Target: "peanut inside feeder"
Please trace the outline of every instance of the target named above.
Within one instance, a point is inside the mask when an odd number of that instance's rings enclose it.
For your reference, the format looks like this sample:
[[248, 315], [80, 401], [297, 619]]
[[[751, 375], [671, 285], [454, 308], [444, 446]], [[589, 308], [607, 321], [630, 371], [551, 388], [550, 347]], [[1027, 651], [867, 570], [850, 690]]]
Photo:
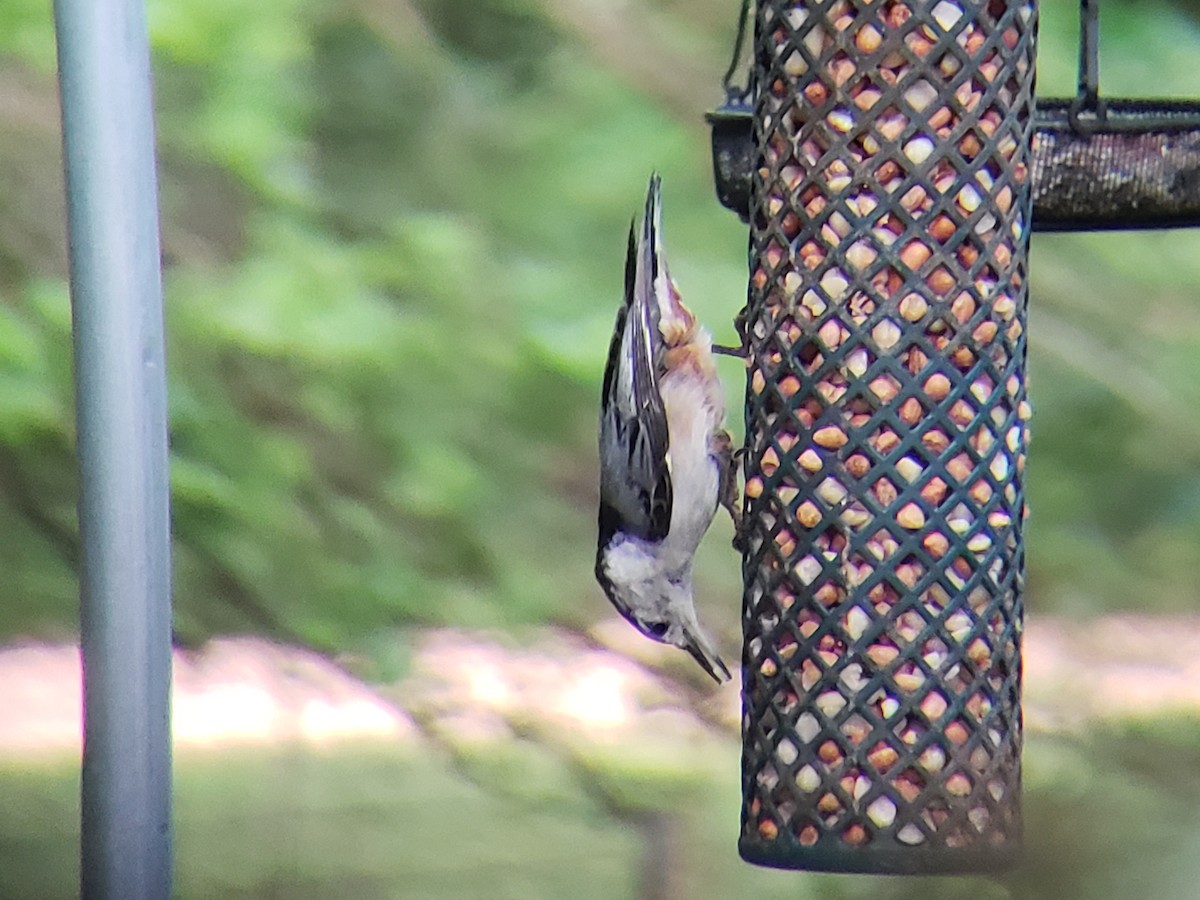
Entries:
[[763, 3], [756, 20], [756, 167], [752, 188], [747, 417], [747, 523], [742, 856], [769, 865], [854, 871], [957, 871], [1004, 864], [1019, 845], [1020, 659], [1023, 487], [1029, 409], [1025, 397], [1025, 320], [1035, 8], [1031, 3], [893, 2]]

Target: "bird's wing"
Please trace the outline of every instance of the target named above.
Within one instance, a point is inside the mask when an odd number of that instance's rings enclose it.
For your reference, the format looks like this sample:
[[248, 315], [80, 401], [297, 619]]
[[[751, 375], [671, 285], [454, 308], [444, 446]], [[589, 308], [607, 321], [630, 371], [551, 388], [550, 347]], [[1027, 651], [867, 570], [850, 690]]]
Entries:
[[672, 510], [672, 486], [667, 462], [668, 426], [658, 383], [663, 347], [654, 285], [659, 265], [656, 230], [659, 196], [658, 176], [651, 179], [640, 236], [637, 240], [631, 223], [626, 265], [625, 301], [618, 315], [604, 376], [600, 442], [601, 476], [600, 546], [606, 545], [618, 526], [636, 537], [656, 541], [666, 537]]

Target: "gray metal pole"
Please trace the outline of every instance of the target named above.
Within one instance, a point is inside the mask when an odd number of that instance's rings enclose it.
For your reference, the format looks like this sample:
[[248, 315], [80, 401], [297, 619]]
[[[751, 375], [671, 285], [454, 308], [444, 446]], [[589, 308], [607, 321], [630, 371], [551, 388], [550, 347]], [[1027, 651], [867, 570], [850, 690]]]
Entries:
[[169, 501], [162, 301], [150, 68], [145, 12], [141, 0], [55, 0], [68, 206], [78, 439], [81, 480], [79, 515], [82, 543], [81, 624], [84, 694], [84, 742], [82, 780], [81, 894], [85, 900], [164, 900], [171, 895], [170, 626]]

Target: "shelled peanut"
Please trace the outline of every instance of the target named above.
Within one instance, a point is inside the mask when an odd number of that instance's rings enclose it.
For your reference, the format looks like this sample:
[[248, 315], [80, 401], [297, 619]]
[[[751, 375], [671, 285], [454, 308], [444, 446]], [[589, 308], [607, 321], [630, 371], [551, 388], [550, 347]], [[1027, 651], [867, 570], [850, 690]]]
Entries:
[[[999, 764], [1014, 757], [1018, 710], [1011, 708], [1019, 665], [1019, 550], [1029, 409], [1024, 390], [1024, 312], [1027, 235], [1032, 6], [1014, 5], [997, 19], [951, 0], [857, 4], [838, 0], [820, 7], [788, 3], [762, 34], [774, 63], [760, 98], [762, 193], [755, 218], [748, 372], [754, 422], [746, 494], [763, 514], [751, 546], [763, 569], [758, 635], [749, 641], [751, 705], [772, 708], [779, 720], [766, 739], [771, 758], [756, 773], [756, 790], [771, 801], [756, 814], [758, 837], [770, 841], [785, 828], [806, 847], [829, 835], [855, 847], [886, 831], [903, 844], [961, 845], [1002, 836], [1017, 781]], [[952, 827], [945, 803], [965, 804], [971, 829]]]

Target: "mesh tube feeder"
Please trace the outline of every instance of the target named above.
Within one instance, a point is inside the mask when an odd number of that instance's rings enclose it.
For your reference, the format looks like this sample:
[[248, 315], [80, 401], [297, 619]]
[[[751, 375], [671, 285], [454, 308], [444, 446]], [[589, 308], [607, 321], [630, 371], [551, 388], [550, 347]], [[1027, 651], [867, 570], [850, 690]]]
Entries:
[[954, 872], [997, 868], [1011, 863], [1020, 843], [1020, 800], [1023, 469], [1026, 449], [1025, 330], [1036, 6], [1012, 0], [833, 0], [799, 3], [759, 0], [755, 18], [754, 168], [750, 188], [750, 290], [743, 328], [748, 354], [743, 690], [743, 803], [739, 850], [747, 861], [771, 866], [857, 872]]

